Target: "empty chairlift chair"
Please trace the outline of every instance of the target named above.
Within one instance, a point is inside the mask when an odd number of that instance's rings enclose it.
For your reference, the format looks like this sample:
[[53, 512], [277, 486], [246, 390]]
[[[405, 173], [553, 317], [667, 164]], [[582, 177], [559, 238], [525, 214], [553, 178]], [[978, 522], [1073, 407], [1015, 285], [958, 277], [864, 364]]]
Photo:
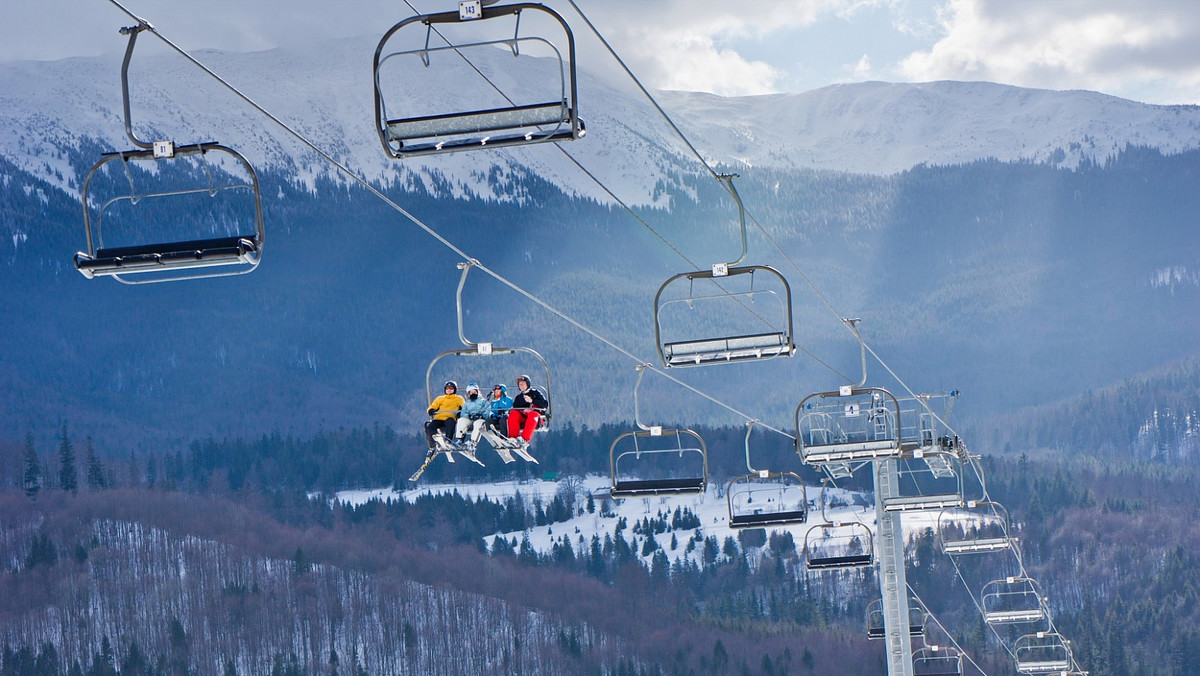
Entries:
[[805, 562], [808, 569], [815, 570], [861, 567], [874, 565], [874, 549], [872, 533], [866, 525], [860, 522], [828, 522], [811, 527], [806, 533], [804, 545]]
[[[885, 638], [886, 628], [882, 599], [875, 599], [868, 604], [865, 614], [867, 633], [868, 639], [876, 640]], [[916, 637], [923, 636], [927, 612], [916, 597], [909, 596], [909, 629], [910, 637]]]
[[1014, 546], [1015, 540], [1011, 537], [1008, 512], [1000, 503], [989, 501], [967, 501], [961, 508], [946, 510], [938, 515], [937, 530], [943, 553], [952, 556], [1008, 551]]
[[830, 517], [828, 509], [830, 505], [826, 495], [829, 484], [827, 479], [823, 484], [820, 499], [822, 522], [809, 528], [804, 537], [804, 552], [806, 567], [811, 570], [850, 568], [870, 566], [875, 562], [875, 552], [873, 535], [869, 527], [859, 521], [838, 521]]
[[660, 495], [678, 495], [703, 493], [707, 486], [707, 451], [702, 438], [691, 429], [665, 429], [661, 427], [624, 433], [615, 440], [610, 448], [610, 468], [612, 475], [611, 495], [615, 498], [642, 497]]
[[892, 394], [883, 388], [843, 386], [837, 391], [812, 394], [802, 400], [795, 411], [797, 453], [805, 463], [816, 465], [898, 457], [901, 452], [898, 402]]
[[[578, 115], [574, 34], [560, 15], [539, 3], [482, 6], [473, 11], [446, 12], [413, 16], [396, 24], [384, 34], [375, 51], [373, 69], [376, 128], [385, 151], [393, 158], [570, 140], [585, 136], [584, 124]], [[540, 27], [539, 17], [548, 17], [562, 29], [566, 45], [566, 57], [553, 42], [536, 35], [521, 35], [522, 12], [534, 13], [527, 22]], [[514, 19], [513, 36], [500, 39], [486, 39], [485, 32], [507, 17]], [[520, 84], [512, 91], [500, 92], [483, 74], [494, 67], [503, 73], [502, 79]], [[544, 60], [522, 55], [522, 50], [552, 54], [556, 73], [547, 75]], [[501, 55], [496, 47], [508, 48], [512, 55]]]
[[81, 191], [87, 249], [74, 255], [75, 268], [88, 279], [103, 275], [130, 284], [225, 276], [248, 273], [259, 265], [265, 236], [257, 175], [247, 160], [233, 149], [214, 142], [180, 145], [167, 140], [148, 142], [137, 138], [131, 127], [128, 70], [137, 36], [148, 24], [122, 29], [130, 37], [121, 71], [126, 133], [137, 149], [104, 154], [87, 175]]
[[796, 352], [793, 335], [790, 286], [780, 273], [768, 266], [750, 265], [735, 267], [717, 267], [713, 270], [681, 273], [670, 278], [661, 286], [655, 298], [655, 325], [657, 344], [662, 364], [667, 367], [696, 366], [790, 356]]
[[[903, 511], [921, 511], [942, 510], [963, 505], [963, 473], [959, 457], [951, 452], [930, 451], [922, 453], [920, 457], [910, 458], [904, 457], [896, 460], [898, 494], [885, 497], [883, 501], [884, 510], [892, 512]], [[935, 456], [940, 459], [932, 467], [927, 461]]]
[[963, 657], [960, 651], [952, 647], [934, 645], [921, 647], [913, 652], [913, 676], [961, 676], [963, 672]]
[[718, 176], [736, 203], [741, 233], [741, 255], [733, 262], [713, 264], [710, 269], [677, 274], [662, 284], [654, 299], [654, 317], [657, 348], [664, 367], [696, 366], [793, 356], [795, 352], [790, 285], [780, 273], [769, 266], [741, 264], [747, 254], [747, 232], [744, 207], [732, 180], [737, 175], [728, 174]]
[[992, 625], [1014, 624], [1035, 622], [1043, 620], [1048, 616], [1045, 600], [1035, 580], [1028, 577], [1011, 576], [1006, 578], [992, 581], [984, 585], [981, 594], [981, 603], [985, 621]]
[[611, 495], [615, 498], [643, 497], [661, 495], [701, 494], [707, 489], [708, 476], [707, 449], [701, 436], [691, 429], [672, 429], [641, 424], [638, 409], [638, 393], [644, 372], [650, 365], [637, 366], [638, 376], [634, 389], [635, 423], [639, 429], [617, 436], [610, 448]]
[[751, 465], [749, 446], [750, 437], [755, 421], [748, 423], [745, 443], [748, 474], [733, 478], [726, 487], [726, 494], [730, 528], [782, 526], [804, 523], [807, 519], [808, 508], [806, 487], [799, 475], [793, 472], [778, 472], [756, 469]]
[[1017, 671], [1022, 674], [1043, 675], [1076, 674], [1080, 673], [1076, 667], [1069, 643], [1062, 635], [1056, 632], [1039, 632], [1022, 636], [1014, 643], [1013, 650]]

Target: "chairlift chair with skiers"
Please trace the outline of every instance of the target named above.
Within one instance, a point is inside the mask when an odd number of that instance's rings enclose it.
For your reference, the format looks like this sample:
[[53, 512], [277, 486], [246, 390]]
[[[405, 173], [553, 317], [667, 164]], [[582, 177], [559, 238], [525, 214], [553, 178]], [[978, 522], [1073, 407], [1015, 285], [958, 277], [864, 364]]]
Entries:
[[[456, 291], [456, 305], [459, 339], [465, 347], [443, 351], [433, 358], [427, 368], [425, 381], [427, 401], [432, 401], [434, 397], [432, 386], [435, 367], [446, 358], [483, 358], [508, 357], [526, 355], [532, 358], [519, 361], [522, 368], [532, 362], [538, 366], [544, 378], [538, 386], [546, 401], [546, 406], [537, 410], [540, 414], [535, 432], [548, 430], [552, 414], [551, 379], [549, 366], [541, 354], [532, 348], [523, 346], [501, 347], [488, 342], [472, 342], [466, 338], [463, 329], [463, 310], [462, 293], [470, 269], [480, 263], [472, 259], [456, 265], [462, 271]], [[528, 462], [539, 463], [523, 440], [510, 438], [505, 429], [498, 429], [489, 422], [484, 422], [481, 437], [487, 441], [506, 464], [516, 461], [513, 454]], [[434, 434], [435, 446], [427, 456], [421, 467], [410, 477], [410, 481], [417, 481], [431, 462], [439, 455], [445, 456], [449, 462], [453, 462], [455, 453], [481, 465], [485, 464], [476, 456], [476, 443], [470, 439], [465, 443], [459, 443], [440, 434]]]

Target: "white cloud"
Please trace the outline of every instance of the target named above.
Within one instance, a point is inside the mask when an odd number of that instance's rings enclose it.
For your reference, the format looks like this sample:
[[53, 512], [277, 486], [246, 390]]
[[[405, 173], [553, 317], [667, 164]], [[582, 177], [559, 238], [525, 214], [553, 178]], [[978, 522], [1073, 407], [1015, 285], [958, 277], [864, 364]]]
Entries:
[[899, 64], [904, 77], [918, 81], [946, 79], [994, 81], [1022, 86], [1056, 89], [1091, 89], [1148, 102], [1161, 103], [1200, 103], [1200, 4], [1175, 0], [1143, 0], [1139, 3], [1120, 0], [951, 0], [939, 14], [944, 34], [929, 50], [912, 53]]
[[587, 1], [577, 0], [579, 5], [632, 69], [649, 87], [710, 92], [723, 95], [743, 95], [776, 92], [784, 72], [769, 62], [748, 58], [729, 46], [730, 41], [760, 38], [774, 33], [812, 25], [819, 17], [857, 3], [843, 0], [822, 0], [815, 2], [783, 2], [767, 0], [744, 0], [739, 3], [715, 0], [668, 0], [653, 2], [623, 0]]

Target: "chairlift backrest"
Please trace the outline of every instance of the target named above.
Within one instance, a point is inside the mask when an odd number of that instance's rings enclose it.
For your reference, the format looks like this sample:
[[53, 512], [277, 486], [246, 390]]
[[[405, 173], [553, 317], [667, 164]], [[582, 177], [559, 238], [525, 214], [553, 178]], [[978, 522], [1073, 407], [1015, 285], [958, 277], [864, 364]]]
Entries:
[[[376, 48], [373, 65], [376, 128], [385, 151], [394, 158], [470, 150], [572, 140], [585, 136], [585, 127], [578, 115], [575, 46], [572, 32], [560, 15], [543, 5], [534, 3], [484, 6], [468, 15], [457, 11], [413, 16], [396, 24], [386, 32]], [[514, 102], [503, 92], [507, 105], [425, 114], [396, 116], [391, 113], [383, 90], [388, 88], [381, 77], [381, 68], [394, 59], [398, 63], [406, 59], [409, 64], [427, 68], [436, 56], [466, 59], [462, 49], [505, 45], [517, 56], [522, 45], [530, 42], [547, 47], [558, 59], [559, 85], [552, 98], [540, 97], [528, 102]], [[513, 16], [516, 24], [511, 38], [456, 44], [430, 45], [434, 33], [446, 40], [437, 28], [496, 19]], [[553, 19], [563, 30], [567, 46], [566, 58], [551, 41], [535, 36], [522, 37], [519, 33], [521, 13], [527, 10], [543, 13]], [[388, 42], [408, 26], [424, 26], [425, 40], [423, 47], [384, 53]], [[407, 102], [436, 99], [413, 91], [392, 92], [391, 99]]]

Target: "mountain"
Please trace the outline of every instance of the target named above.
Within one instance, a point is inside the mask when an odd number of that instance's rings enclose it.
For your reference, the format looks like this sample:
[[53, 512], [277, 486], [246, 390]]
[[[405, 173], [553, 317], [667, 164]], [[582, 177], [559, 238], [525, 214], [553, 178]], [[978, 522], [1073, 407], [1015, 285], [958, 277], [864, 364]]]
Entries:
[[[1085, 160], [1102, 164], [1129, 145], [1155, 148], [1169, 155], [1200, 148], [1200, 107], [1148, 105], [1088, 91], [1035, 90], [983, 82], [942, 82], [909, 84], [875, 82], [835, 85], [803, 93], [734, 97], [675, 91], [655, 92], [659, 103], [709, 163], [734, 168], [805, 169], [888, 175], [920, 165], [954, 165], [982, 159], [1031, 162], [1074, 168]], [[271, 113], [370, 181], [386, 184], [433, 186], [446, 180], [445, 196], [513, 199], [482, 177], [516, 171], [536, 174], [571, 193], [612, 201], [557, 153], [539, 150], [463, 154], [392, 162], [381, 151], [374, 128], [370, 57], [375, 41], [367, 36], [318, 43], [303, 51], [279, 49], [254, 53], [197, 52], [196, 58]], [[0, 153], [31, 174], [70, 191], [78, 191], [80, 178], [63, 153], [89, 137], [114, 150], [126, 148], [118, 60], [73, 58], [55, 62], [19, 62], [0, 65]], [[311, 186], [314, 177], [335, 172], [282, 130], [184, 58], [146, 37], [138, 44], [129, 74], [135, 131], [153, 129], [179, 142], [215, 139], [240, 150], [258, 169], [281, 168]], [[578, 106], [591, 138], [564, 148], [597, 173], [623, 201], [633, 204], [662, 203], [649, 189], [679, 173], [698, 174], [703, 169], [662, 118], [631, 85], [616, 87], [588, 74], [589, 64], [583, 63]], [[447, 112], [472, 108], [466, 98], [480, 78], [465, 61], [446, 58], [431, 73], [409, 72], [396, 94], [418, 91], [423, 110]], [[488, 50], [469, 54], [477, 66], [502, 83], [513, 97], [534, 96], [556, 79], [554, 60], [523, 56], [518, 67], [507, 52]]]
[[[133, 120], [139, 134], [185, 142], [215, 139], [244, 153], [260, 174], [268, 240], [262, 268], [246, 277], [131, 289], [77, 275], [69, 260], [84, 244], [78, 199], [83, 177], [102, 152], [126, 148], [116, 60], [85, 59], [0, 65], [0, 315], [0, 402], [17, 441], [27, 429], [49, 444], [65, 420], [105, 449], [181, 447], [198, 437], [245, 437], [381, 424], [416, 430], [427, 403], [425, 378], [504, 383], [527, 371], [553, 383], [557, 424], [590, 425], [632, 418], [635, 365], [656, 359], [652, 297], [664, 279], [737, 256], [737, 211], [665, 121], [639, 96], [583, 71], [579, 107], [589, 133], [576, 143], [395, 161], [385, 159], [372, 123], [371, 39], [332, 41], [308, 49], [239, 54], [200, 52], [195, 56], [328, 154], [360, 175], [443, 239], [565, 315], [569, 322], [480, 271], [473, 272], [463, 291], [464, 334], [473, 340], [535, 347], [552, 367], [547, 379], [536, 364], [476, 362], [429, 374], [431, 358], [459, 346], [455, 295], [460, 257], [186, 61], [146, 38], [131, 67]], [[682, 92], [658, 93], [670, 117], [714, 166], [742, 174], [737, 183], [751, 217], [748, 261], [776, 266], [791, 282], [799, 358], [671, 372], [718, 404], [658, 377], [643, 385], [640, 416], [647, 421], [740, 424], [745, 413], [786, 430], [802, 396], [860, 378], [858, 347], [835, 315], [862, 317], [862, 333], [887, 364], [870, 363], [870, 380], [898, 390], [967, 392], [957, 413], [967, 419], [1053, 401], [1195, 355], [1200, 313], [1195, 177], [1200, 171], [1200, 108], [1149, 106], [1088, 92], [1035, 91], [985, 83], [847, 84], [800, 94], [730, 98]], [[511, 56], [510, 52], [484, 51], [476, 63], [515, 96], [558, 78], [547, 59]], [[473, 75], [449, 59], [450, 77], [423, 73], [410, 103], [457, 105]]]

